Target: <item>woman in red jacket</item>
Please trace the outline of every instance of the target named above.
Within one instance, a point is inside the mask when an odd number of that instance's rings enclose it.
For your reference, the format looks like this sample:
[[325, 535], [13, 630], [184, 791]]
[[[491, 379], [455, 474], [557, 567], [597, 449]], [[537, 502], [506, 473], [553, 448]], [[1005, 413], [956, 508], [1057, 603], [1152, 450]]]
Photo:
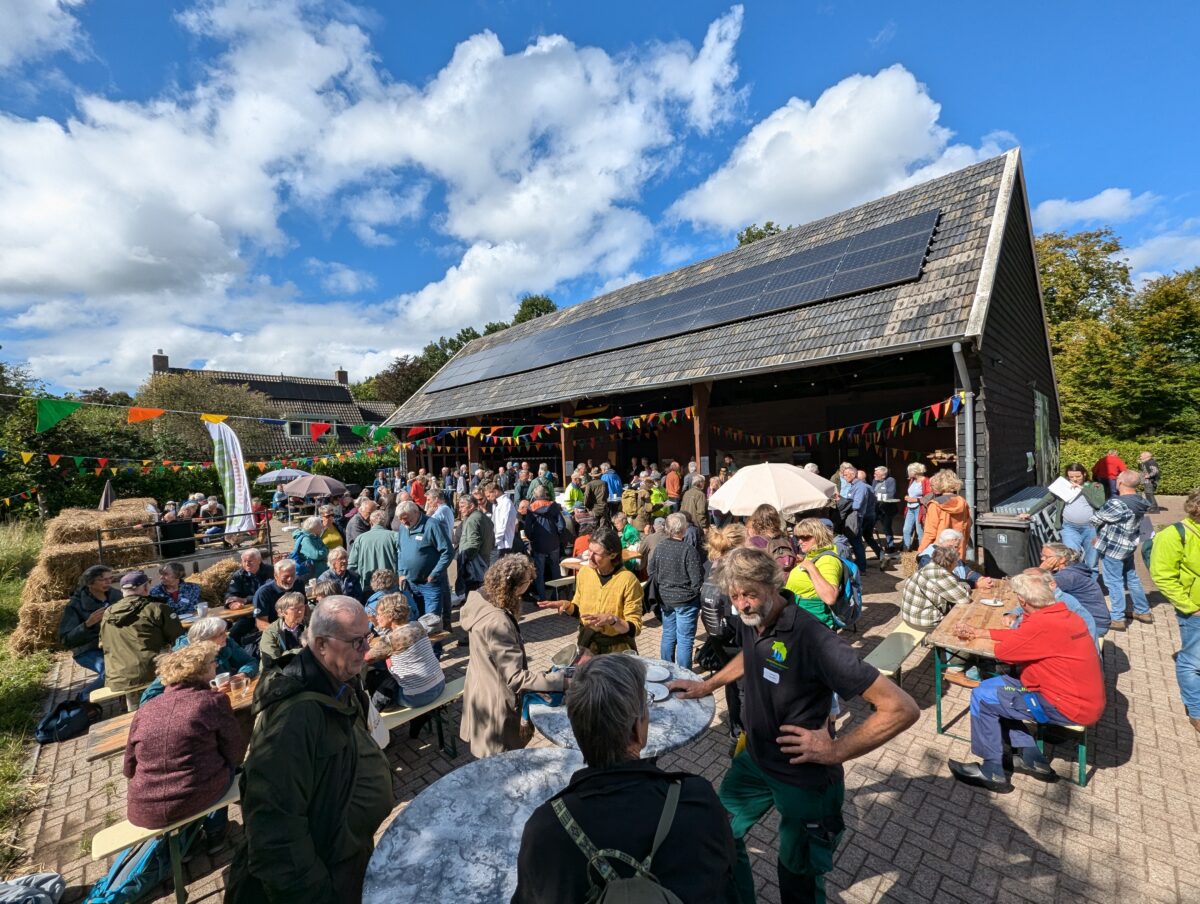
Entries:
[[[217, 646], [203, 640], [157, 658], [158, 675], [166, 689], [139, 708], [131, 724], [122, 771], [128, 779], [128, 820], [136, 826], [160, 829], [199, 811], [219, 800], [227, 792], [246, 751], [247, 741], [235, 719], [227, 694], [211, 689], [209, 682], [215, 678]], [[204, 826], [210, 852], [222, 846], [227, 825], [227, 813], [225, 807], [205, 817]]]

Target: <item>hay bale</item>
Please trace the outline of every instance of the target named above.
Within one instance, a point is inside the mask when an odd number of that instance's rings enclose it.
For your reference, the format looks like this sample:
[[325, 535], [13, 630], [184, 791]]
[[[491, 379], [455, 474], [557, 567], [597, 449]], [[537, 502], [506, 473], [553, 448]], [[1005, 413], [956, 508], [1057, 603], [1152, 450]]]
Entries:
[[[24, 584], [20, 600], [22, 608], [31, 604], [39, 604], [56, 596], [62, 596], [62, 593], [52, 593], [50, 588], [51, 582], [49, 574], [46, 568], [39, 564], [34, 567], [29, 573]], [[74, 592], [74, 584], [66, 594]]]
[[52, 649], [58, 645], [58, 628], [63, 611], [70, 600], [64, 599], [52, 599], [23, 605], [19, 611], [18, 626], [10, 641], [10, 649], [17, 653], [25, 654], [40, 650]]
[[[43, 547], [38, 566], [44, 571], [38, 578], [48, 591], [40, 596], [44, 599], [68, 595], [74, 590], [83, 571], [100, 561], [100, 553], [95, 541], [55, 546], [47, 545]], [[158, 550], [149, 539], [141, 535], [104, 542], [103, 547], [104, 563], [117, 571], [155, 560]]]
[[198, 584], [201, 588], [202, 599], [211, 606], [218, 606], [223, 605], [230, 577], [240, 566], [240, 562], [235, 559], [225, 559], [217, 562], [195, 575], [186, 579], [190, 582]]
[[[144, 536], [148, 539], [153, 539], [155, 535], [154, 520], [144, 506], [153, 504], [155, 500], [148, 498], [118, 500], [105, 512], [98, 513], [98, 526], [104, 529], [101, 534], [105, 540], [117, 540], [137, 536]], [[144, 525], [140, 531], [128, 530], [138, 525]]]
[[47, 523], [44, 544], [55, 546], [96, 540], [96, 529], [101, 526], [99, 520], [100, 513], [94, 510], [71, 508], [62, 511]]
[[130, 568], [136, 565], [141, 565], [157, 561], [159, 557], [159, 552], [155, 543], [151, 539], [141, 535], [135, 535], [111, 541], [106, 541], [103, 546], [105, 563], [117, 570]]

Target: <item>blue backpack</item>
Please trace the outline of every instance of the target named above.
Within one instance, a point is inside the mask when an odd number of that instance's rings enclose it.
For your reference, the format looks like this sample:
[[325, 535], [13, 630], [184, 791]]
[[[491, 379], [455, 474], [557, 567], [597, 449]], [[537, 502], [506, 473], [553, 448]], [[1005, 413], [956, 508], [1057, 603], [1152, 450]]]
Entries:
[[842, 568], [842, 582], [838, 589], [838, 596], [830, 607], [836, 630], [854, 629], [855, 624], [861, 616], [863, 603], [860, 573], [855, 563], [849, 558], [827, 551], [817, 555], [814, 561], [826, 556], [835, 556], [840, 561]]
[[87, 733], [90, 725], [98, 721], [102, 714], [100, 706], [78, 699], [73, 699], [61, 702], [42, 719], [35, 728], [35, 738], [39, 745], [62, 741]]
[[[92, 887], [82, 904], [130, 904], [150, 897], [160, 885], [172, 877], [169, 844], [165, 836], [157, 836], [120, 852], [107, 874]], [[178, 831], [181, 858], [185, 855], [200, 833], [203, 821], [200, 819]]]

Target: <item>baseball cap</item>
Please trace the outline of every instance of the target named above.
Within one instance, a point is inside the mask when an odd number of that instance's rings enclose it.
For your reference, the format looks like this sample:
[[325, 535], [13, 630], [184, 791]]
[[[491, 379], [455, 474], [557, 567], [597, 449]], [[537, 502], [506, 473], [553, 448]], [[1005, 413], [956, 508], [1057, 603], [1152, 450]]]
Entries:
[[149, 583], [149, 579], [144, 571], [138, 570], [124, 574], [120, 580], [120, 587], [125, 588], [138, 586], [145, 583]]

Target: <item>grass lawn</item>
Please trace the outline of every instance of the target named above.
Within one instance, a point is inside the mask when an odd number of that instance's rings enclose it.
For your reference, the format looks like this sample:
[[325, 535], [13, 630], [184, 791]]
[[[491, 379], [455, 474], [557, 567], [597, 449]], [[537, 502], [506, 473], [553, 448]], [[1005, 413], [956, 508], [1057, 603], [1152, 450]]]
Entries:
[[41, 530], [7, 524], [0, 526], [0, 875], [7, 874], [15, 862], [25, 855], [15, 845], [16, 834], [28, 809], [29, 787], [22, 770], [36, 720], [43, 691], [42, 680], [51, 663], [51, 654], [45, 653], [20, 657], [12, 656], [8, 650], [8, 637], [16, 626], [23, 576], [33, 564], [41, 544]]

